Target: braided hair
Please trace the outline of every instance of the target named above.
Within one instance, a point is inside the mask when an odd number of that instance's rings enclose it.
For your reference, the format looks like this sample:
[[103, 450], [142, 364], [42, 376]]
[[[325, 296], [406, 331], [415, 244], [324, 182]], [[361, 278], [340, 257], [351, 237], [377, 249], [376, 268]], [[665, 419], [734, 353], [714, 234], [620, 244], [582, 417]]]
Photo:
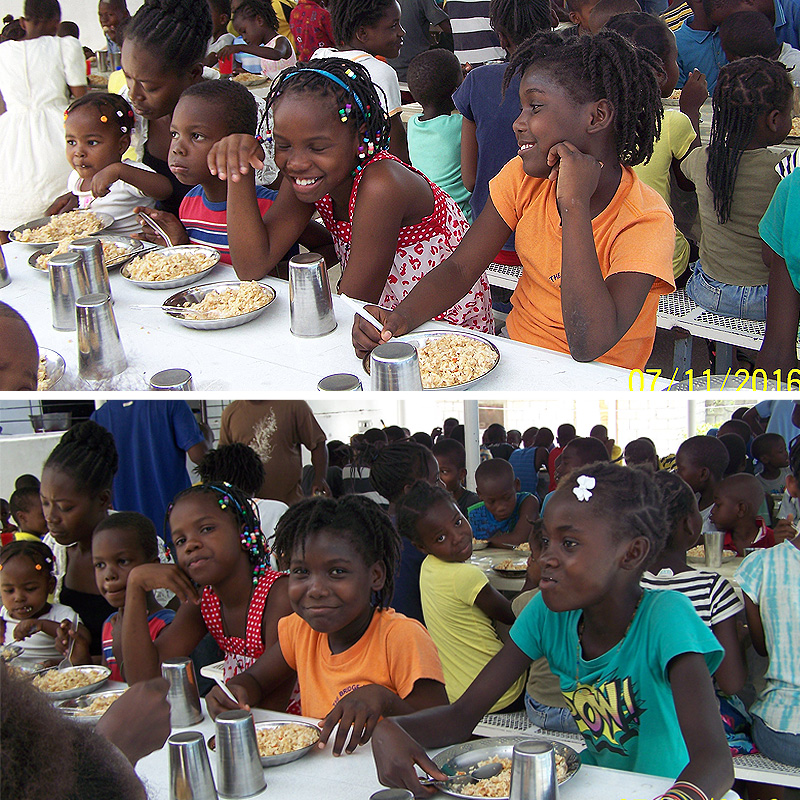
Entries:
[[253, 497], [260, 488], [264, 479], [264, 467], [260, 457], [252, 448], [242, 443], [237, 442], [208, 451], [193, 471], [200, 477], [202, 483], [216, 483], [224, 481], [234, 485], [240, 489], [249, 497]]
[[144, 0], [143, 4], [127, 24], [125, 30], [125, 39], [137, 41], [160, 59], [162, 63], [177, 73], [184, 72], [203, 60], [212, 32], [212, 25], [210, 9], [206, 0]]
[[392, 502], [396, 502], [402, 495], [406, 487], [419, 479], [427, 479], [429, 471], [429, 460], [434, 458], [432, 452], [426, 447], [414, 441], [404, 441], [385, 446], [379, 452], [370, 469], [369, 479], [372, 486], [381, 496]]
[[366, 68], [358, 63], [339, 58], [314, 59], [307, 64], [301, 63], [283, 70], [274, 82], [266, 99], [265, 116], [280, 97], [286, 93], [308, 93], [331, 97], [337, 105], [339, 118], [343, 124], [351, 125], [356, 136], [362, 139], [359, 149], [359, 162], [355, 171], [360, 171], [376, 152], [388, 149], [390, 140], [390, 124], [377, 89], [373, 83]]
[[670, 549], [674, 535], [690, 514], [696, 501], [695, 493], [688, 484], [674, 472], [662, 470], [656, 473], [653, 477], [656, 486], [661, 494], [662, 506], [666, 524], [667, 538], [665, 544], [665, 549]]
[[421, 480], [414, 483], [409, 490], [399, 500], [396, 507], [398, 533], [417, 545], [421, 544], [421, 538], [417, 529], [417, 522], [424, 517], [428, 510], [439, 503], [446, 503], [454, 507], [453, 496], [439, 485], [431, 485], [427, 481]]
[[538, 33], [520, 46], [511, 57], [504, 79], [504, 92], [515, 75], [523, 76], [530, 67], [544, 70], [577, 104], [607, 99], [613, 107], [617, 157], [623, 165], [633, 166], [646, 162], [652, 154], [654, 142], [659, 138], [663, 113], [658, 76], [662, 63], [652, 52], [638, 47], [613, 31], [602, 30], [597, 35], [564, 37], [554, 32]]
[[304, 553], [309, 538], [322, 531], [334, 532], [347, 538], [368, 566], [380, 561], [384, 564], [386, 576], [384, 586], [375, 593], [374, 604], [378, 609], [387, 607], [394, 593], [394, 577], [400, 556], [400, 539], [389, 518], [375, 502], [361, 495], [346, 495], [337, 500], [323, 497], [308, 498], [290, 507], [279, 520], [275, 532], [274, 549], [280, 565], [288, 567], [292, 556], [298, 548]]
[[277, 14], [269, 0], [242, 0], [234, 13], [234, 25], [237, 18], [244, 19], [253, 19], [259, 16], [267, 26], [274, 31], [277, 32], [279, 25]]
[[33, 562], [35, 568], [49, 578], [54, 578], [55, 561], [51, 549], [41, 541], [25, 540], [15, 540], [2, 547], [0, 551], [0, 571], [10, 559], [19, 556], [25, 556]]
[[711, 135], [709, 140], [706, 173], [707, 183], [712, 192], [715, 211], [720, 225], [725, 224], [730, 216], [735, 184], [742, 152], [752, 141], [760, 118], [774, 110], [784, 111], [789, 107], [793, 94], [793, 85], [786, 68], [782, 63], [759, 56], [751, 56], [726, 65], [720, 69], [712, 100], [713, 116]]
[[45, 462], [43, 470], [54, 469], [72, 477], [79, 491], [85, 491], [94, 496], [105, 490], [110, 491], [118, 468], [118, 456], [113, 436], [107, 429], [90, 419], [75, 425], [64, 434]]
[[64, 116], [65, 122], [72, 112], [82, 107], [94, 107], [99, 113], [101, 122], [105, 125], [111, 125], [118, 128], [121, 134], [130, 134], [134, 128], [135, 122], [134, 114], [129, 104], [121, 95], [105, 92], [90, 92], [74, 100], [65, 111]]
[[498, 33], [502, 33], [513, 45], [518, 45], [538, 32], [551, 30], [550, 4], [548, 0], [491, 0], [489, 8], [489, 22], [492, 29]]
[[333, 0], [329, 5], [334, 36], [337, 45], [349, 45], [356, 35], [359, 28], [374, 26], [384, 16], [386, 9], [393, 4], [396, 0]]
[[270, 553], [266, 537], [261, 528], [258, 508], [242, 490], [226, 482], [219, 483], [205, 483], [192, 486], [178, 493], [167, 508], [164, 529], [168, 529], [170, 516], [176, 504], [185, 498], [196, 495], [206, 495], [216, 499], [221, 509], [231, 514], [234, 518], [239, 529], [242, 547], [246, 550], [253, 569], [253, 585], [257, 584], [259, 579], [270, 569], [269, 557]]

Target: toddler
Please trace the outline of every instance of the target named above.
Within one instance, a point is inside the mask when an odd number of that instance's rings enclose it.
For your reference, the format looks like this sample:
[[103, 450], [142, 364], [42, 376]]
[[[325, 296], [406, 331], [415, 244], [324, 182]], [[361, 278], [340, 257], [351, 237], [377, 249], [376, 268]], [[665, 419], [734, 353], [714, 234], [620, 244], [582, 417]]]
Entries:
[[47, 532], [47, 524], [43, 514], [41, 501], [39, 493], [39, 481], [33, 476], [20, 476], [15, 483], [15, 489], [9, 500], [9, 510], [20, 532], [16, 536], [16, 538], [32, 538], [41, 539]]
[[461, 174], [461, 140], [462, 118], [455, 108], [452, 96], [463, 80], [462, 69], [455, 55], [444, 49], [433, 49], [419, 54], [409, 64], [407, 78], [409, 89], [413, 97], [423, 108], [422, 114], [411, 117], [408, 123], [408, 144], [411, 163], [454, 199], [470, 222], [471, 219], [470, 193], [464, 185]]
[[711, 511], [713, 507], [716, 487], [721, 482], [729, 461], [729, 454], [723, 443], [711, 436], [695, 436], [686, 440], [679, 446], [675, 458], [675, 467], [678, 474], [693, 490], [697, 494], [699, 509], [703, 518], [703, 533], [717, 530], [710, 518]]
[[520, 491], [520, 484], [510, 463], [502, 459], [492, 459], [479, 464], [475, 474], [477, 492], [480, 502], [469, 509], [469, 521], [476, 539], [489, 540], [490, 544], [507, 545], [516, 545], [527, 541], [533, 521], [539, 516], [539, 503], [535, 495]]
[[775, 502], [781, 500], [785, 488], [786, 478], [790, 473], [789, 464], [789, 456], [785, 441], [779, 433], [766, 433], [758, 436], [752, 441], [752, 455], [754, 460], [761, 464], [762, 469], [756, 476], [763, 488]]
[[451, 495], [462, 514], [467, 518], [469, 507], [481, 502], [478, 495], [466, 489], [464, 483], [467, 474], [466, 465], [466, 454], [464, 446], [458, 441], [448, 438], [439, 438], [433, 446], [432, 451], [439, 465], [439, 478]]
[[0, 391], [35, 391], [37, 387], [37, 380], [39, 360], [38, 345], [26, 320], [12, 307], [0, 301], [0, 339], [4, 344], [3, 357], [0, 361]]
[[764, 491], [755, 476], [740, 473], [726, 477], [714, 490], [714, 502], [710, 514], [710, 521], [717, 530], [724, 531], [723, 549], [735, 550], [739, 557], [746, 555], [746, 550], [752, 548], [767, 548], [776, 545], [772, 529], [767, 526], [763, 518], [757, 515], [764, 498]]

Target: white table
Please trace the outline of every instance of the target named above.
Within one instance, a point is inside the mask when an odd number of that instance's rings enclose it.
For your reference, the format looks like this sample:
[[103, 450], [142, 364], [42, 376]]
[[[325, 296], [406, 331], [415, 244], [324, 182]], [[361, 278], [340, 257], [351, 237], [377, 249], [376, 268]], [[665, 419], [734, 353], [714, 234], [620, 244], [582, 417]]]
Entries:
[[494, 567], [506, 559], [511, 559], [515, 562], [525, 563], [530, 552], [513, 549], [490, 546], [480, 550], [474, 550], [471, 559], [471, 563], [481, 568], [487, 576], [490, 584], [499, 591], [519, 592], [524, 584], [526, 572], [522, 571], [518, 577], [505, 577], [495, 572]]
[[[248, 392], [257, 390], [314, 391], [320, 378], [334, 373], [347, 372], [359, 375], [368, 389], [369, 381], [351, 345], [352, 312], [335, 296], [333, 301], [339, 325], [333, 333], [317, 339], [297, 338], [290, 333], [288, 282], [273, 278], [264, 279], [277, 290], [277, 298], [258, 319], [231, 329], [204, 331], [188, 329], [158, 309], [131, 311], [131, 304], [160, 304], [177, 290], [145, 290], [124, 280], [118, 272], [111, 273], [111, 287], [115, 302], [115, 312], [129, 366], [125, 373], [94, 389], [146, 390], [149, 377], [163, 369], [182, 366], [193, 374], [195, 390]], [[478, 391], [535, 390], [560, 391], [589, 390], [630, 390], [631, 372], [602, 363], [579, 363], [566, 355], [497, 337], [491, 337], [501, 352], [501, 360], [495, 370], [475, 387]], [[18, 310], [28, 321], [40, 346], [58, 351], [67, 361], [67, 373], [57, 390], [88, 389], [77, 376], [77, 348], [75, 332], [59, 332], [52, 328], [48, 275], [31, 268], [26, 261], [34, 249], [17, 243], [2, 245], [12, 282], [0, 291], [0, 299]], [[219, 264], [203, 282], [214, 282], [235, 279], [233, 268]], [[421, 328], [463, 330], [441, 323], [427, 323]], [[638, 390], [639, 378], [633, 379], [633, 386]], [[661, 380], [658, 389], [668, 384]]]

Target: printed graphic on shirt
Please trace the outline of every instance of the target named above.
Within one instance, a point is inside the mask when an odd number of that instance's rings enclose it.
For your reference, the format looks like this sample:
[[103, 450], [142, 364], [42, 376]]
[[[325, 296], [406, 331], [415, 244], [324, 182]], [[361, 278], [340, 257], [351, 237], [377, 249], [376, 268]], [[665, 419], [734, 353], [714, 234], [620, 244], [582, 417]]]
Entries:
[[261, 419], [256, 425], [253, 430], [253, 437], [249, 445], [259, 456], [262, 462], [266, 463], [270, 460], [274, 445], [272, 438], [275, 434], [277, 430], [277, 423], [274, 409], [271, 409], [269, 414]]

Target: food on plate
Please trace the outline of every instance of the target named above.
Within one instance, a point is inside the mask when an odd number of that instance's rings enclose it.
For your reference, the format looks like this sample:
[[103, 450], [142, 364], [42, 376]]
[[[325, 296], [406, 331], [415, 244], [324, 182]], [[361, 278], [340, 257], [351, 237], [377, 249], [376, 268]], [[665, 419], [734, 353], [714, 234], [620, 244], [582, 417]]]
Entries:
[[681, 89], [675, 89], [671, 94], [669, 99], [674, 100], [680, 100], [681, 94]]
[[188, 248], [169, 252], [154, 251], [133, 259], [127, 266], [127, 275], [131, 280], [151, 282], [165, 281], [198, 273], [212, 266], [215, 262], [214, 256], [204, 251]]
[[527, 566], [525, 562], [521, 562], [510, 558], [507, 558], [495, 565], [495, 569], [510, 571], [519, 571], [521, 572], [526, 570]]
[[54, 216], [46, 225], [35, 228], [25, 228], [21, 233], [17, 234], [17, 241], [31, 243], [46, 243], [83, 237], [101, 231], [104, 226], [102, 220], [97, 215], [90, 211], [77, 210]]
[[[704, 545], [698, 545], [688, 550], [686, 554], [688, 558], [703, 559], [705, 558], [705, 550]], [[737, 555], [736, 551], [727, 549], [723, 549], [722, 554], [724, 558], [733, 557]]]
[[496, 363], [499, 356], [491, 346], [477, 339], [457, 334], [448, 334], [430, 338], [423, 347], [419, 348], [418, 354], [423, 388], [427, 389], [448, 387], [462, 384], [486, 374]]
[[[120, 243], [108, 241], [103, 241], [102, 246], [104, 263], [108, 264], [121, 258], [129, 252], [129, 249]], [[48, 267], [48, 262], [51, 257], [68, 251], [72, 238], [61, 240], [54, 250], [48, 253], [43, 253], [37, 257], [36, 262], [37, 268], [43, 271], [47, 271]]]
[[100, 669], [71, 669], [63, 670], [53, 669], [34, 677], [33, 685], [41, 691], [49, 693], [60, 692], [93, 684], [101, 680], [107, 673]]
[[240, 83], [247, 85], [247, 84], [260, 83], [266, 79], [261, 74], [245, 72], [241, 72], [233, 77], [233, 81]]
[[257, 281], [245, 281], [236, 286], [231, 286], [209, 292], [200, 302], [183, 306], [191, 310], [190, 319], [221, 319], [252, 312], [270, 303], [271, 296]]
[[114, 694], [101, 696], [94, 699], [89, 704], [84, 707], [75, 709], [72, 713], [77, 716], [98, 716], [104, 714], [107, 709], [122, 695]]
[[314, 744], [319, 740], [320, 734], [318, 730], [308, 726], [295, 723], [287, 723], [287, 724], [269, 728], [257, 728], [256, 731], [259, 753], [261, 757], [279, 755], [299, 750]]
[[[503, 769], [499, 774], [489, 778], [485, 778], [459, 788], [459, 793], [473, 797], [496, 798], [508, 798], [510, 793], [511, 771], [512, 759], [495, 756], [489, 759], [479, 762], [475, 767], [479, 767], [492, 763], [502, 763]], [[555, 752], [556, 778], [558, 782], [563, 782], [567, 776], [568, 768], [566, 758], [562, 755]]]
[[37, 374], [37, 391], [45, 391], [49, 389], [53, 379], [49, 379], [47, 375], [47, 356], [41, 355], [39, 359], [39, 362]]
[[519, 544], [517, 544], [515, 549], [519, 551], [528, 552], [531, 550], [530, 545], [528, 542], [523, 542]]
[[791, 129], [789, 135], [791, 136], [800, 137], [800, 117], [792, 117], [792, 124]]
[[93, 88], [100, 88], [105, 89], [108, 85], [108, 78], [104, 76], [97, 74], [92, 73], [87, 78], [88, 85]]

